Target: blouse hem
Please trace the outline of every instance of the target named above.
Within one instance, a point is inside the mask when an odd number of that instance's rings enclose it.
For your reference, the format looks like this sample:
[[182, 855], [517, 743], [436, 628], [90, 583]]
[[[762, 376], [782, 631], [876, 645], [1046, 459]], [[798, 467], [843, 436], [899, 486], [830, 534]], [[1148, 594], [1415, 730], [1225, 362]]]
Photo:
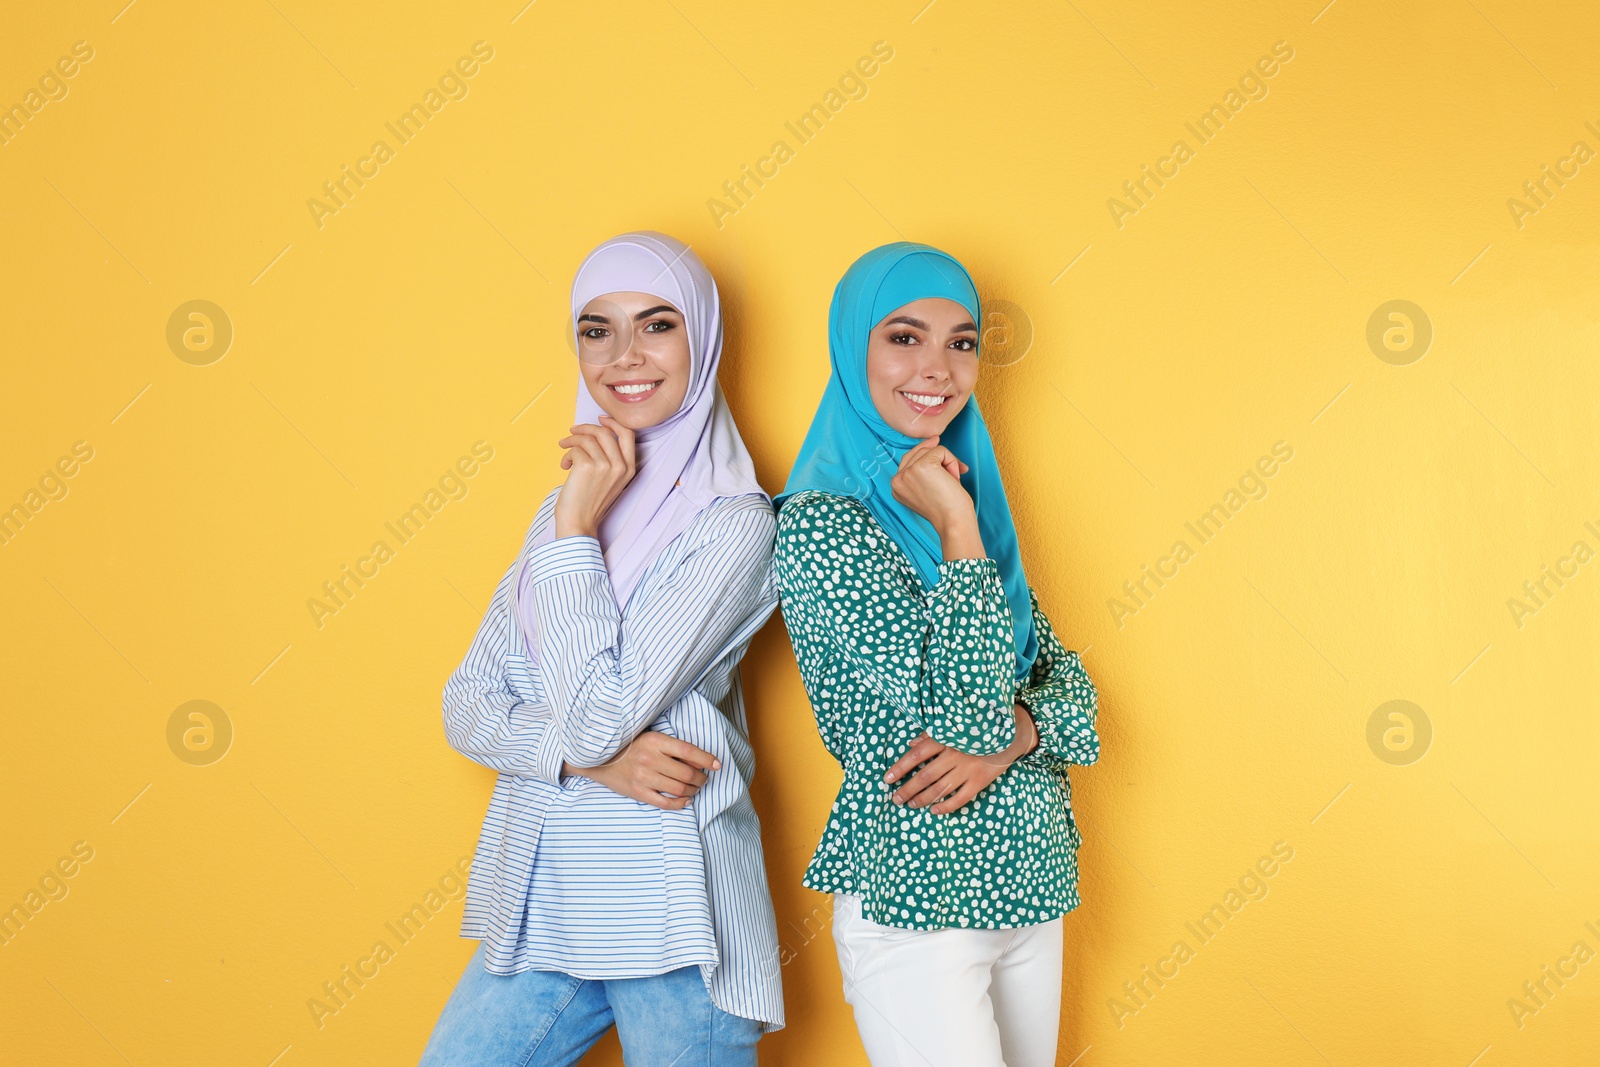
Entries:
[[[713, 1003], [718, 1009], [735, 1016], [760, 1023], [765, 1034], [786, 1028], [786, 1022], [780, 1014], [776, 1019], [763, 1014], [750, 1014], [751, 1009], [736, 1010], [718, 1002], [709, 975], [720, 965], [716, 958], [708, 959], [692, 958], [664, 965], [657, 969], [626, 968], [630, 973], [612, 973], [589, 969], [573, 969], [545, 959], [528, 959], [524, 957], [509, 970], [502, 971], [485, 965], [485, 969], [492, 974], [507, 976], [534, 971], [552, 971], [584, 980], [602, 981], [607, 980], [653, 977], [689, 966], [700, 967]], [[464, 927], [458, 935], [463, 939], [483, 941], [487, 939], [487, 931], [474, 931]]]
[[802, 879], [802, 885], [817, 892], [855, 896], [861, 899], [863, 904], [862, 916], [877, 925], [909, 930], [932, 931], [951, 929], [986, 929], [993, 930], [1025, 928], [1043, 924], [1065, 916], [1081, 907], [1081, 899], [1061, 909], [1049, 908], [1039, 909], [1044, 916], [1034, 921], [1015, 923], [970, 922], [966, 925], [952, 924], [943, 925], [897, 921], [873, 918], [869, 913], [872, 903], [860, 890], [815, 880], [808, 875]]

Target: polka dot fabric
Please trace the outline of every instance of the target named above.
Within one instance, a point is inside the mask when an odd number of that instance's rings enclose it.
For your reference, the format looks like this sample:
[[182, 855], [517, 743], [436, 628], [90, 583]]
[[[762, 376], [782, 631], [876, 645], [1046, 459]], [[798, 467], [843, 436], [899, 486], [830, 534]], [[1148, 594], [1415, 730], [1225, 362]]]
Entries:
[[[1009, 928], [1046, 922], [1079, 906], [1076, 851], [1082, 841], [1071, 811], [1068, 766], [1098, 761], [1097, 694], [1076, 653], [1064, 649], [1030, 592], [1040, 650], [1025, 686], [1015, 683], [1015, 644], [1010, 609], [995, 561], [986, 558], [942, 561], [937, 586], [925, 589], [912, 563], [859, 500], [808, 490], [786, 499], [779, 513], [775, 558], [783, 615], [824, 744], [844, 768], [844, 778], [822, 838], [802, 882], [813, 890], [859, 894], [868, 920], [913, 930], [952, 927]], [[1029, 708], [1039, 728], [1040, 744], [965, 806], [947, 815], [893, 804], [883, 775], [921, 733], [960, 751], [983, 755], [1001, 751], [1014, 740], [1016, 700]]]

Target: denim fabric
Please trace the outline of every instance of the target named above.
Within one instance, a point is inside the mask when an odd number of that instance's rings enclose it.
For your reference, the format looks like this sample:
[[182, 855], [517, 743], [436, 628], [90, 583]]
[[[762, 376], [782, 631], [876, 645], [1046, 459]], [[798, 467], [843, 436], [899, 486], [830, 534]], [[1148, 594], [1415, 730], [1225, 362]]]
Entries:
[[689, 966], [651, 977], [587, 980], [559, 972], [531, 970], [507, 976], [489, 973], [483, 965], [484, 946], [480, 943], [442, 1013], [421, 1058], [420, 1067], [570, 1067], [616, 1024], [627, 1067], [754, 1067], [762, 1024], [721, 1011], [711, 1002], [699, 966]]

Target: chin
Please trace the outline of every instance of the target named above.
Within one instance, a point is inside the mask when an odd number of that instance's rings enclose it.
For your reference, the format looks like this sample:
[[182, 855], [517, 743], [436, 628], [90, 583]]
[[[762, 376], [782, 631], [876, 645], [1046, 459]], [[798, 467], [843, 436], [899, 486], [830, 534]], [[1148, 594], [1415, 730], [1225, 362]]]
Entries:
[[953, 419], [953, 416], [937, 420], [929, 419], [923, 419], [897, 427], [903, 434], [920, 440], [942, 434]]
[[628, 407], [620, 412], [610, 412], [611, 417], [623, 425], [634, 430], [646, 429], [665, 420], [666, 415], [659, 415], [654, 411], [632, 407]]

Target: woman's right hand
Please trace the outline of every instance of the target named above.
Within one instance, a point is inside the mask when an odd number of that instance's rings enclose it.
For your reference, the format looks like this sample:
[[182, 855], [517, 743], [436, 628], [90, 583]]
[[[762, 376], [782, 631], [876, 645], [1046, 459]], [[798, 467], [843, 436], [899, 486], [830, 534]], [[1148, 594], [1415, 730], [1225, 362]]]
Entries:
[[720, 760], [696, 746], [658, 731], [648, 730], [634, 739], [617, 757], [599, 767], [583, 768], [563, 764], [563, 773], [591, 778], [616, 793], [665, 810], [682, 810], [709, 778], [707, 772], [721, 768]]
[[891, 483], [891, 490], [895, 499], [928, 520], [940, 535], [946, 559], [980, 558], [986, 555], [978, 529], [974, 502], [959, 480], [969, 467], [939, 443], [937, 434], [920, 442], [905, 454]]
[[636, 473], [634, 431], [608, 415], [600, 415], [601, 425], [581, 424], [572, 426], [572, 434], [557, 443], [568, 449], [561, 461], [562, 468], [571, 471], [554, 505], [555, 537], [560, 538], [578, 535], [597, 536], [600, 522]]

